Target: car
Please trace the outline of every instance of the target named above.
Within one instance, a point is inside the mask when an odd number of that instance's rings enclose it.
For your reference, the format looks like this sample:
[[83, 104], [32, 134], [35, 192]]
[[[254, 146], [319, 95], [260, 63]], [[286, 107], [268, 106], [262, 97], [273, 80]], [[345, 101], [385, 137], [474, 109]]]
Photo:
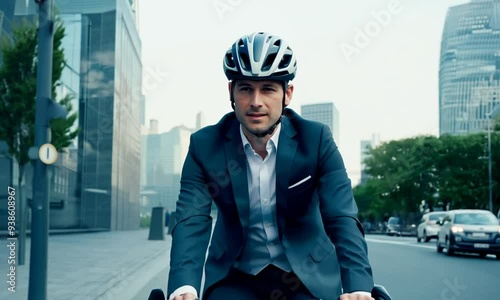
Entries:
[[440, 227], [436, 244], [437, 253], [441, 253], [446, 247], [446, 254], [450, 256], [457, 252], [478, 253], [482, 258], [488, 254], [492, 254], [496, 255], [496, 259], [500, 261], [500, 226], [495, 215], [489, 211], [476, 209], [460, 209], [446, 212], [442, 220], [438, 221]]
[[390, 236], [404, 236], [402, 235], [409, 236], [413, 236], [416, 234], [415, 229], [416, 225], [414, 224], [407, 224], [402, 218], [393, 216], [388, 219], [388, 220], [386, 228], [386, 234]]
[[433, 238], [437, 238], [440, 227], [437, 223], [438, 220], [446, 215], [442, 212], [430, 212], [423, 215], [417, 228], [417, 242], [421, 242], [422, 239], [425, 242], [429, 242]]
[[387, 222], [386, 230], [386, 234], [390, 236], [397, 235], [399, 235], [400, 229], [400, 218], [398, 217], [390, 217]]

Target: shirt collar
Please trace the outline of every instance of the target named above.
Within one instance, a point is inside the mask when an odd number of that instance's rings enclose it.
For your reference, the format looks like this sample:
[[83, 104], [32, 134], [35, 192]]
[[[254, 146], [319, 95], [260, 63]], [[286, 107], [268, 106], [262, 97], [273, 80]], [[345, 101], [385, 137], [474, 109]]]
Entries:
[[[273, 144], [277, 151], [280, 132], [281, 130], [281, 124], [282, 123], [278, 124], [274, 133], [269, 140], [266, 146], [267, 149], [270, 145], [270, 143], [269, 145], [270, 141], [272, 146]], [[242, 128], [242, 126], [240, 123], [240, 134], [242, 141], [244, 149], [249, 145], [251, 148], [251, 145], [245, 135]]]

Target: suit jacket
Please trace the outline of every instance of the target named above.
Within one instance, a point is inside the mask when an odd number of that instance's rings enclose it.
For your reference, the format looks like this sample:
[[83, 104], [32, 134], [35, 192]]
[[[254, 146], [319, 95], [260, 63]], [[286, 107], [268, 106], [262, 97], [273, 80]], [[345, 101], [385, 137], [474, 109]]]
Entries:
[[[327, 126], [303, 119], [291, 109], [285, 109], [276, 160], [276, 199], [279, 236], [293, 270], [314, 296], [323, 299], [337, 299], [343, 287], [345, 293], [358, 290], [371, 291], [373, 287], [372, 271], [367, 256], [367, 248], [362, 227], [357, 218], [357, 207], [352, 194], [351, 182], [348, 178], [342, 158]], [[246, 169], [247, 163], [241, 140], [238, 121], [233, 112], [227, 114], [215, 125], [204, 128], [191, 135], [189, 150], [183, 167], [180, 192], [176, 210], [176, 225], [173, 229], [168, 294], [183, 285], [191, 285], [199, 291], [206, 257], [204, 291], [228, 274], [241, 253], [246, 241], [250, 210]], [[212, 221], [210, 214], [213, 200], [216, 204], [218, 213], [212, 237]], [[206, 251], [211, 239], [207, 257]]]

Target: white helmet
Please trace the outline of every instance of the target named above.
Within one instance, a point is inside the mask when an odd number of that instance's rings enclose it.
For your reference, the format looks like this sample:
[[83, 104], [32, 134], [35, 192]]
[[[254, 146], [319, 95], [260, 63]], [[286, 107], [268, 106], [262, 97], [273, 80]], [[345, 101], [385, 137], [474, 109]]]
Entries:
[[228, 80], [248, 79], [249, 80], [274, 80], [286, 82], [292, 80], [295, 76], [297, 68], [297, 63], [296, 58], [292, 50], [284, 40], [277, 36], [263, 32], [258, 32], [244, 36], [237, 40], [227, 52], [224, 58], [223, 67]]

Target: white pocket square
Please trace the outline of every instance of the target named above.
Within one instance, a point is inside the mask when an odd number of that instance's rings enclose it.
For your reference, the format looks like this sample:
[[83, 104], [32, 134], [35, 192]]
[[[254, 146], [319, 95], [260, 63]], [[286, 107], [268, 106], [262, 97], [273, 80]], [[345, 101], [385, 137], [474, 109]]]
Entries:
[[295, 187], [307, 181], [307, 180], [311, 179], [311, 176], [310, 175], [308, 176], [294, 184], [288, 187], [288, 189], [294, 188]]

